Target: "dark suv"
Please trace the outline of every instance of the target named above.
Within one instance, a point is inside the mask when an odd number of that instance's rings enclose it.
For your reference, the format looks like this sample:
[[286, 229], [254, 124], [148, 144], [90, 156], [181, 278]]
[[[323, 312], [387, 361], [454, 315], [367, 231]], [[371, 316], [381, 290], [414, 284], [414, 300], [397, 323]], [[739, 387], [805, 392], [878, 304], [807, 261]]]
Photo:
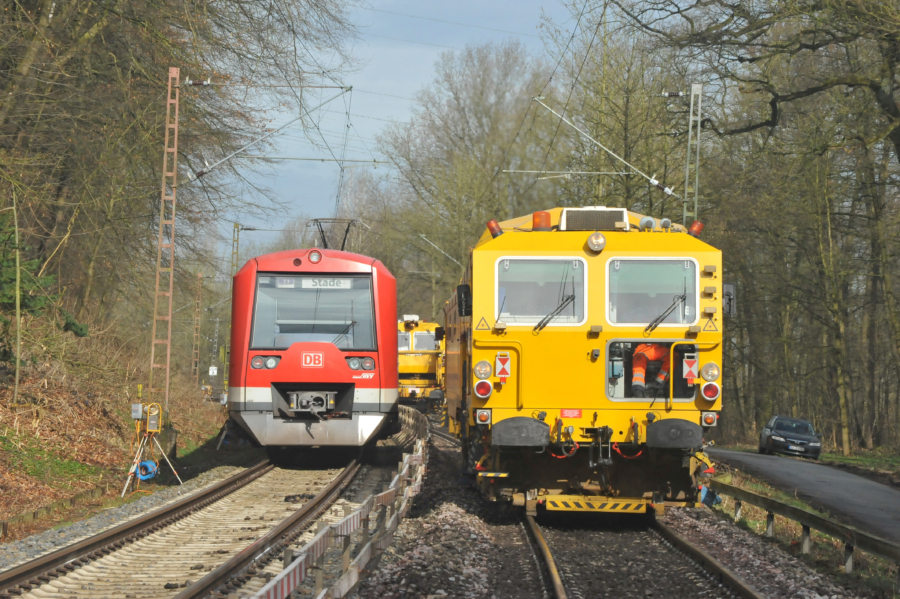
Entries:
[[811, 423], [805, 420], [778, 416], [773, 416], [760, 434], [758, 452], [767, 454], [780, 453], [818, 459], [821, 451], [822, 434], [816, 434]]

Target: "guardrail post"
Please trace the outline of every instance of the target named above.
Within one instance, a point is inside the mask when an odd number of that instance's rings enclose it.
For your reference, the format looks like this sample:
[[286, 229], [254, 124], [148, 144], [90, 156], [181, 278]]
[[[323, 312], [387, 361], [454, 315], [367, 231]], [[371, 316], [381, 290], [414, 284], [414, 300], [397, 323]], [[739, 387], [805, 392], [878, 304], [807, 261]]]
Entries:
[[[351, 534], [348, 534], [343, 537], [342, 571], [343, 572], [347, 572], [350, 565]], [[344, 504], [344, 517], [349, 516], [353, 511], [350, 505]]]
[[[324, 553], [316, 559], [315, 588], [315, 594], [318, 598], [322, 591], [324, 586], [324, 568], [323, 570], [325, 554]], [[320, 520], [317, 524], [317, 534], [329, 526], [327, 523]]]
[[294, 552], [294, 548], [285, 548], [283, 555], [283, 569], [287, 569], [293, 561]]
[[362, 518], [361, 526], [362, 530], [361, 537], [360, 548], [364, 548], [368, 544], [370, 536], [369, 529], [370, 521], [369, 514], [366, 514], [364, 518]]
[[845, 563], [844, 565], [845, 573], [851, 574], [853, 570], [853, 560], [854, 546], [848, 543], [849, 544], [845, 544], [845, 548], [844, 557]]
[[766, 531], [765, 536], [770, 538], [774, 537], [774, 528], [775, 514], [772, 512], [767, 512], [767, 518]]
[[738, 499], [734, 499], [734, 521], [739, 522], [741, 518], [742, 514], [742, 502]]
[[810, 526], [802, 525], [801, 544], [801, 554], [809, 554], [811, 547]]

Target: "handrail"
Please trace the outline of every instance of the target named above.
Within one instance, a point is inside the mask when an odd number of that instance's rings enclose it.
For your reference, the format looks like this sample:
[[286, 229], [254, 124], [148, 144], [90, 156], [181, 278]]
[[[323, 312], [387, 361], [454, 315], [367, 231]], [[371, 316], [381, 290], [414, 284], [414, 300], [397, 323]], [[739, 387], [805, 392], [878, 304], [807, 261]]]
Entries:
[[[820, 516], [762, 495], [713, 479], [709, 486], [713, 491], [733, 497], [736, 501], [736, 520], [740, 518], [741, 501], [765, 510], [770, 515], [778, 515], [799, 522], [804, 528], [805, 541], [809, 529], [813, 529], [840, 540], [850, 548], [846, 550], [851, 556], [854, 547], [880, 557], [900, 563], [900, 544], [869, 534], [849, 525], [845, 525], [826, 517]], [[852, 570], [852, 559], [848, 567]]]
[[517, 353], [518, 359], [518, 365], [516, 368], [516, 381], [517, 389], [516, 406], [520, 411], [523, 407], [523, 380], [522, 373], [524, 369], [524, 358], [522, 345], [519, 341], [513, 340], [484, 340], [473, 337], [473, 344], [476, 349], [511, 349]]

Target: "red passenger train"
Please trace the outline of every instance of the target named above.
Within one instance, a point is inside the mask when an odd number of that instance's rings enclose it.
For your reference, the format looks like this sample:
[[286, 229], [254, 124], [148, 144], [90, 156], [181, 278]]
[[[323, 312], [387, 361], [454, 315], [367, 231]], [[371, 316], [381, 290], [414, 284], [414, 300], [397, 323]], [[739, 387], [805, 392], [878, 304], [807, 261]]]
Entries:
[[230, 370], [228, 406], [231, 417], [263, 446], [361, 446], [374, 439], [388, 422], [396, 420], [398, 393], [396, 280], [382, 263], [372, 258], [348, 252], [323, 249], [306, 249], [279, 252], [253, 258], [234, 276]]

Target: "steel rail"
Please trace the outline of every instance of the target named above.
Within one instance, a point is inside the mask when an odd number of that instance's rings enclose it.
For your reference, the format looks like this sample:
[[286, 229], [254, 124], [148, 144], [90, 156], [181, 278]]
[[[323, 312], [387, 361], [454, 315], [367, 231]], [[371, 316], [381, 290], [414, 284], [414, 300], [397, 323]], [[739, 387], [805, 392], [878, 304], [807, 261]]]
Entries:
[[0, 598], [8, 598], [44, 584], [54, 577], [64, 575], [88, 563], [171, 524], [245, 486], [275, 467], [265, 460], [231, 477], [164, 507], [87, 538], [83, 540], [0, 573]]
[[540, 550], [552, 582], [554, 593], [556, 599], [567, 599], [567, 595], [554, 559], [548, 545], [541, 532], [539, 527], [533, 517], [526, 515], [525, 520]]
[[684, 538], [672, 528], [665, 524], [654, 519], [653, 528], [664, 538], [680, 551], [700, 563], [703, 568], [712, 575], [723, 585], [727, 587], [743, 599], [766, 599], [742, 579], [707, 552]]
[[252, 577], [253, 573], [248, 572], [257, 562], [268, 561], [274, 558], [282, 547], [304, 531], [306, 526], [320, 516], [340, 495], [344, 489], [354, 478], [360, 467], [359, 461], [355, 459], [317, 495], [263, 536], [204, 577], [181, 592], [173, 599], [195, 599], [206, 597], [238, 579]]

